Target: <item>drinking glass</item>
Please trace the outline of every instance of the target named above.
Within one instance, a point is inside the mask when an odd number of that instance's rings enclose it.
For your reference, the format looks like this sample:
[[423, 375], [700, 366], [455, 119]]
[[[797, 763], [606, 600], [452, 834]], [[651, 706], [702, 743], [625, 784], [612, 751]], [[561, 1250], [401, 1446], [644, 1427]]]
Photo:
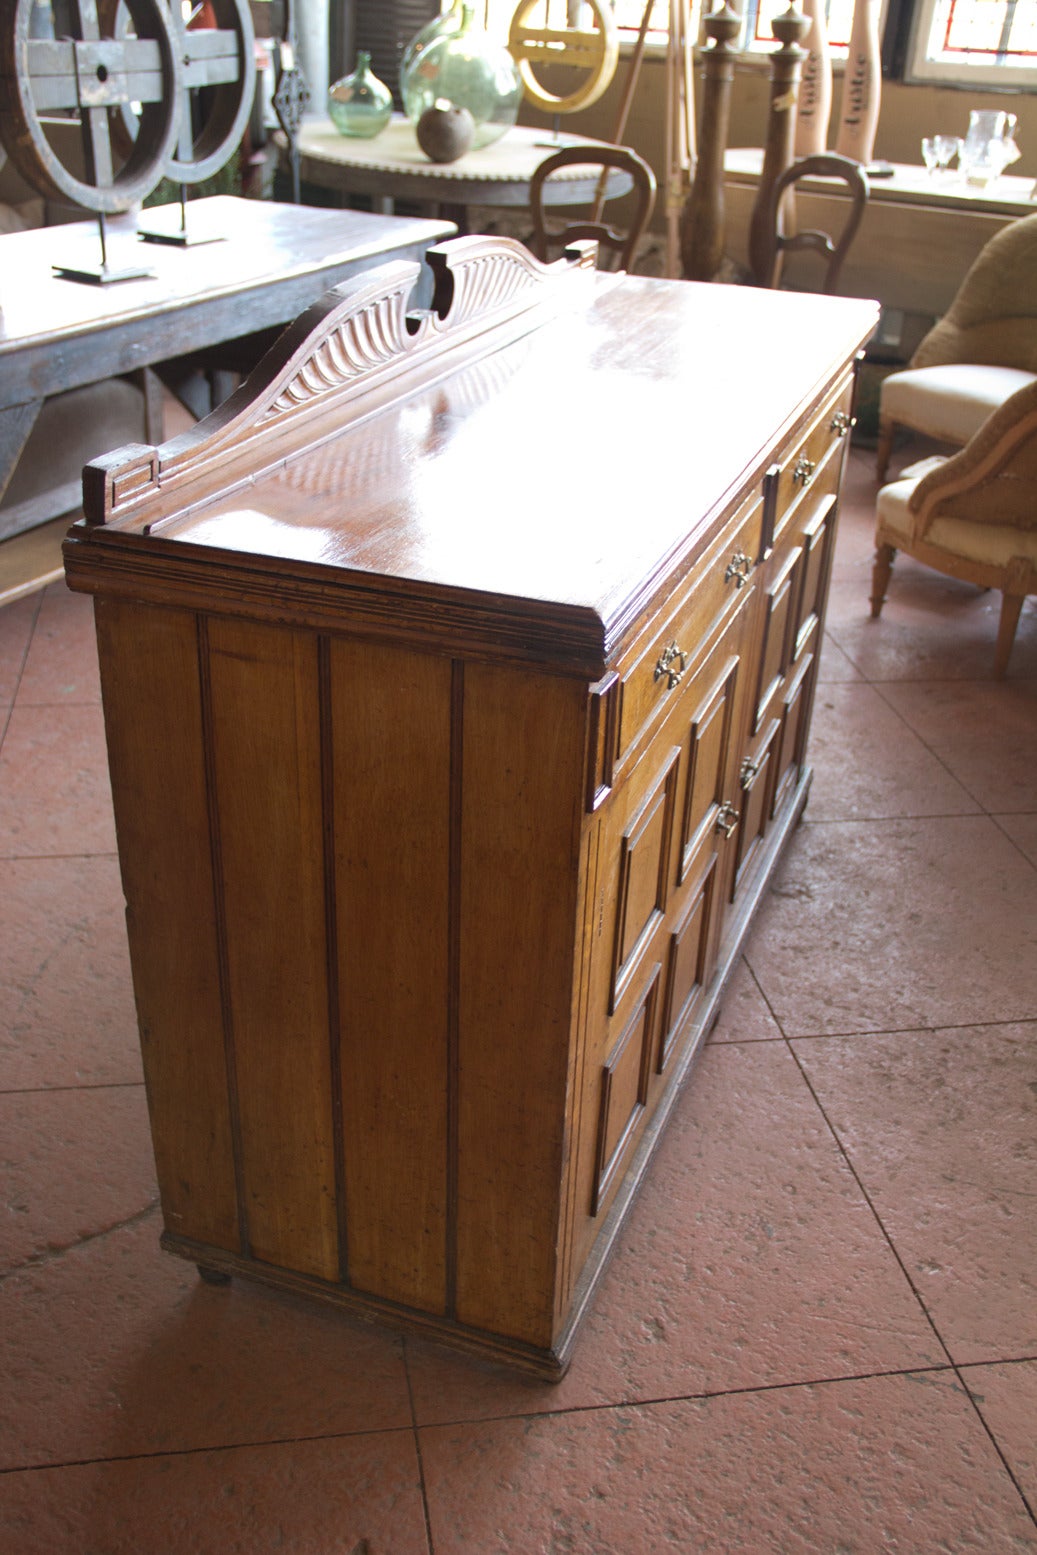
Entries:
[[960, 156], [963, 143], [961, 137], [946, 135], [936, 135], [923, 138], [921, 145], [923, 160], [930, 175], [937, 176], [948, 169], [955, 156]]

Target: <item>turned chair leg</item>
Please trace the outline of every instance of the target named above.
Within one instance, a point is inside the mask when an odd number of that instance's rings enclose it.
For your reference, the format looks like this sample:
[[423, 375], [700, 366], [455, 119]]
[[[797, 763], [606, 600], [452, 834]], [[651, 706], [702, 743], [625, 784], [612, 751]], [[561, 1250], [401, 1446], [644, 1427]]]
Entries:
[[995, 678], [1003, 679], [1006, 672], [1025, 595], [1003, 592], [1002, 603], [995, 654], [994, 669]]
[[885, 483], [888, 466], [891, 455], [895, 428], [895, 423], [892, 418], [880, 415], [876, 456], [876, 466], [877, 478], [880, 484]]
[[871, 618], [878, 618], [885, 599], [893, 564], [896, 554], [896, 548], [881, 542], [877, 547], [873, 568], [871, 602]]

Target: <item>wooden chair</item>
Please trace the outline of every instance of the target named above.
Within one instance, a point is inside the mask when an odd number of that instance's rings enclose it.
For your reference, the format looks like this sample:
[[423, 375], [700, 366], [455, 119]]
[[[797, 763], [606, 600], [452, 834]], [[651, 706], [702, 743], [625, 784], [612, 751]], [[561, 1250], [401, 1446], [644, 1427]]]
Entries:
[[[566, 147], [540, 162], [531, 180], [529, 197], [533, 224], [530, 246], [537, 257], [546, 262], [554, 249], [559, 252], [569, 243], [583, 239], [595, 239], [608, 257], [618, 256], [614, 268], [624, 270], [629, 268], [639, 241], [651, 218], [656, 198], [656, 181], [652, 169], [637, 153], [625, 146]], [[559, 230], [550, 228], [546, 218], [543, 193], [544, 183], [559, 169], [573, 165], [601, 167], [605, 176], [611, 168], [627, 174], [633, 179], [634, 215], [625, 234], [604, 222], [578, 221]]]
[[1037, 376], [1037, 214], [1010, 223], [990, 239], [968, 271], [948, 311], [923, 338], [906, 369], [889, 374], [880, 390], [877, 474], [884, 481], [897, 426], [903, 426], [947, 444], [963, 446], [1006, 399]]
[[[833, 153], [811, 155], [794, 160], [769, 187], [761, 190], [762, 205], [759, 216], [760, 248], [755, 267], [757, 284], [773, 288], [780, 283], [784, 254], [809, 250], [826, 261], [821, 292], [832, 295], [837, 289], [842, 266], [860, 225], [869, 196], [868, 177], [859, 163]], [[782, 230], [787, 214], [787, 196], [802, 179], [814, 177], [838, 179], [844, 183], [849, 199], [846, 219], [837, 238], [816, 230], [797, 231], [789, 235]]]
[[949, 458], [924, 461], [918, 471], [880, 489], [877, 502], [876, 548], [870, 614], [879, 617], [896, 553], [899, 549], [943, 573], [988, 588], [1001, 589], [1003, 596], [994, 667], [995, 677], [1004, 678], [1024, 597], [1037, 591], [1037, 379], [1012, 395], [984, 424], [961, 451]]

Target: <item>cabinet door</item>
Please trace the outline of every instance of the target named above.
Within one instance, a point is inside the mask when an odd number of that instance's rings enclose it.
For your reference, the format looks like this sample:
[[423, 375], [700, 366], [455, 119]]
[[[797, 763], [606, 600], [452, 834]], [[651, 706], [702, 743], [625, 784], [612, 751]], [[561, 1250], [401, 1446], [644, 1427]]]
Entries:
[[826, 492], [808, 509], [798, 535], [801, 556], [799, 597], [794, 616], [791, 653], [780, 705], [774, 779], [770, 810], [776, 816], [794, 789], [804, 762], [829, 575], [834, 544], [837, 497], [834, 492]]
[[734, 763], [738, 701], [743, 679], [742, 641], [747, 618], [745, 614], [729, 628], [684, 697], [682, 715], [682, 754], [683, 778], [675, 856], [675, 888], [666, 944], [664, 993], [656, 1072], [665, 1074], [715, 970], [721, 911], [721, 881], [725, 874], [725, 854], [731, 845], [737, 817], [737, 775]]
[[672, 708], [641, 760], [611, 797], [600, 821], [597, 876], [596, 944], [592, 954], [590, 1010], [582, 1103], [580, 1212], [600, 1220], [630, 1162], [647, 1121], [695, 1027], [695, 1017], [716, 966], [727, 859], [737, 818], [736, 730], [745, 718], [738, 705], [744, 684], [742, 647], [749, 621], [749, 609], [741, 609], [684, 677]]
[[771, 822], [793, 798], [803, 766], [834, 540], [837, 509], [837, 487], [842, 461], [842, 447], [836, 444], [784, 524], [779, 542], [766, 565], [762, 586], [760, 644], [748, 738], [740, 768], [739, 820], [732, 897], [753, 871]]

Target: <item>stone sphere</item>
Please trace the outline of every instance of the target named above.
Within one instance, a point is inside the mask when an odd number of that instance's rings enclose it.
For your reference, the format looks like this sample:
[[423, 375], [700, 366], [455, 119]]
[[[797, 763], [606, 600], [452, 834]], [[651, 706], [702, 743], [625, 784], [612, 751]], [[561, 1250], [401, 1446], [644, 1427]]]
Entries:
[[447, 163], [457, 160], [471, 148], [475, 134], [475, 121], [468, 109], [443, 100], [438, 100], [420, 115], [416, 125], [416, 138], [421, 149], [430, 160], [437, 163]]

